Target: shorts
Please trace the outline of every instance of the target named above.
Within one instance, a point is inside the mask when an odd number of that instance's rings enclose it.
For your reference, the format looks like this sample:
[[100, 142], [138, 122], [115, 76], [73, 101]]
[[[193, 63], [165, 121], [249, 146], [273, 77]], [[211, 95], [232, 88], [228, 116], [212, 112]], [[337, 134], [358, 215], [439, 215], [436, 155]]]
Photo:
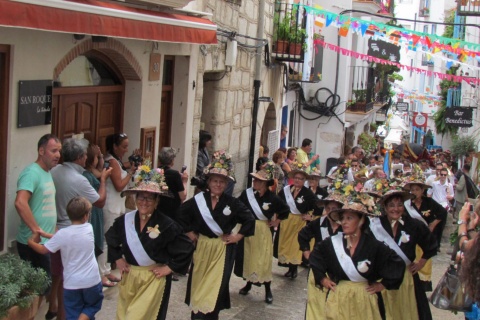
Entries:
[[[29, 262], [35, 268], [40, 268], [44, 270], [47, 274], [50, 279], [51, 277], [51, 263], [50, 254], [46, 254], [44, 255], [36, 252], [31, 248], [27, 245], [17, 242], [17, 250], [19, 255], [21, 259]], [[51, 289], [49, 285], [43, 294], [43, 295], [47, 295]]]
[[93, 286], [89, 288], [81, 289], [68, 289], [64, 288], [64, 306], [67, 320], [77, 320], [82, 313], [88, 316], [90, 320], [94, 320], [96, 314], [101, 308], [104, 297], [102, 284], [100, 281], [98, 284]]
[[51, 272], [52, 276], [56, 276], [63, 277], [63, 265], [61, 257], [61, 252], [60, 250], [54, 253], [51, 253], [51, 258], [50, 256], [51, 262]]

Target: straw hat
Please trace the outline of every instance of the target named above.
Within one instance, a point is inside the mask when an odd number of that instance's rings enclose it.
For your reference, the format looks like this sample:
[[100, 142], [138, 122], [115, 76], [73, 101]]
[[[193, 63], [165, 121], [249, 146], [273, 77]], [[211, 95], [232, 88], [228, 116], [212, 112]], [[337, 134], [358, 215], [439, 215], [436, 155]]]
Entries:
[[388, 191], [379, 199], [378, 204], [384, 206], [386, 201], [390, 198], [393, 197], [398, 196], [402, 197], [402, 201], [405, 202], [405, 201], [413, 198], [413, 195], [405, 191], [397, 190], [391, 190], [389, 191]]
[[344, 204], [342, 208], [333, 210], [329, 213], [329, 217], [334, 221], [340, 221], [342, 214], [348, 211], [357, 213], [362, 215], [371, 216], [380, 216], [380, 212], [376, 206], [373, 197], [366, 193], [358, 193], [348, 198], [348, 202]]
[[273, 161], [268, 161], [263, 169], [260, 170], [255, 173], [250, 173], [250, 176], [262, 181], [270, 181], [274, 179], [273, 173], [274, 169], [274, 165]]
[[212, 175], [217, 175], [225, 177], [235, 181], [233, 164], [231, 160], [231, 155], [224, 150], [220, 150], [215, 152], [214, 152], [212, 161], [210, 165], [205, 169], [205, 175], [208, 177]]
[[347, 201], [348, 201], [346, 196], [343, 195], [337, 192], [335, 192], [330, 194], [325, 198], [317, 201], [317, 206], [322, 207], [328, 206], [327, 205], [328, 203], [333, 202], [339, 204], [341, 208]]
[[319, 170], [315, 167], [311, 169], [308, 179], [319, 179], [319, 180], [323, 178], [322, 174], [321, 176], [321, 171]]
[[133, 177], [134, 182], [134, 186], [120, 193], [123, 198], [127, 194], [135, 193], [140, 192], [147, 192], [155, 194], [173, 197], [172, 193], [170, 192], [165, 180], [164, 170], [159, 168], [153, 169], [150, 168], [151, 161], [147, 159], [144, 165], [140, 166], [135, 173]]
[[302, 164], [300, 163], [294, 162], [290, 164], [291, 170], [288, 174], [289, 179], [290, 178], [293, 178], [296, 174], [300, 173], [300, 174], [304, 175], [305, 179], [308, 179], [309, 175], [306, 171], [307, 168]]

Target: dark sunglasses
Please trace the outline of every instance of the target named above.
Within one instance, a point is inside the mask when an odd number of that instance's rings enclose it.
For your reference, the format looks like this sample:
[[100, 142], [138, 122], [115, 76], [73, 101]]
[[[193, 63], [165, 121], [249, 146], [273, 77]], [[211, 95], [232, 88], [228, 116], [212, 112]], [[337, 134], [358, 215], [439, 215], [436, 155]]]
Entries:
[[447, 176], [447, 174], [440, 174], [440, 176]]

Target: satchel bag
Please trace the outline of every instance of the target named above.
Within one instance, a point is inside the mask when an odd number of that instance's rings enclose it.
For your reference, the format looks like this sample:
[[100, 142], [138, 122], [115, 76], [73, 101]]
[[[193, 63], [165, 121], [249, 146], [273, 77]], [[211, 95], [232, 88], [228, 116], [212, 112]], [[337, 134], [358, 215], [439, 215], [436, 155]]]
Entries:
[[437, 308], [447, 310], [465, 312], [471, 310], [473, 302], [466, 292], [464, 287], [459, 278], [458, 273], [458, 269], [452, 264], [447, 270], [437, 285], [429, 299], [430, 303]]

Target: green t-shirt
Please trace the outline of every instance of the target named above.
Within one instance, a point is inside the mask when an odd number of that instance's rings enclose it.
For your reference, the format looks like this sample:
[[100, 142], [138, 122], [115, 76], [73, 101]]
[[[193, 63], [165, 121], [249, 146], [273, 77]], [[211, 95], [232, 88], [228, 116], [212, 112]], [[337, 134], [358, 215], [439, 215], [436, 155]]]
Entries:
[[[310, 168], [313, 169], [317, 167], [317, 165], [320, 165], [320, 158], [317, 158], [316, 160], [311, 163]], [[313, 152], [308, 154], [308, 158], [310, 159], [315, 155]]]
[[[23, 190], [29, 191], [31, 194], [29, 201], [29, 205], [33, 215], [37, 223], [41, 229], [48, 233], [54, 234], [57, 220], [55, 200], [55, 195], [56, 191], [51, 173], [44, 170], [36, 163], [32, 163], [23, 170], [20, 175], [17, 182], [17, 192]], [[22, 221], [21, 222], [16, 239], [18, 243], [27, 244], [32, 233], [29, 227]], [[41, 243], [45, 243], [48, 239], [42, 238]]]

